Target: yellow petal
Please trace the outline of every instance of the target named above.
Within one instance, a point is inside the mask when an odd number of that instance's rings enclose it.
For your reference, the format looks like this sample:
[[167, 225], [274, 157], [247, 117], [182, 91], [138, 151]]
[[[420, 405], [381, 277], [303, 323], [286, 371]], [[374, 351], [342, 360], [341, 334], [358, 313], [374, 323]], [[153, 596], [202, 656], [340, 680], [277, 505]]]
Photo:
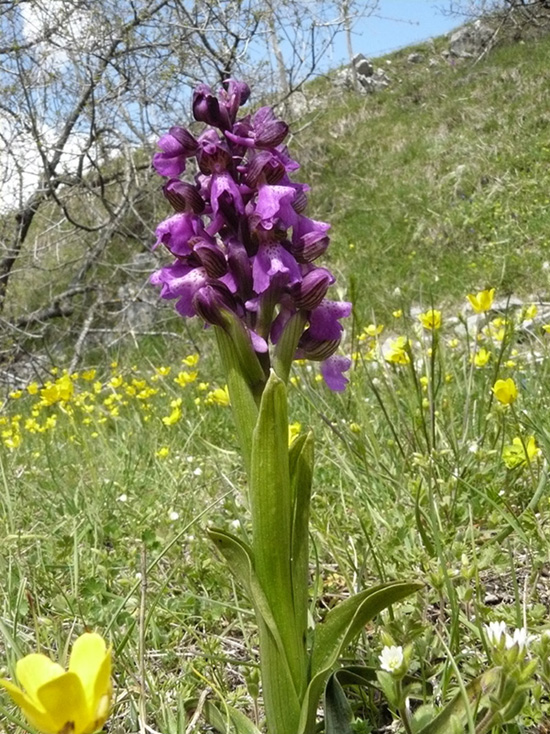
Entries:
[[80, 680], [88, 702], [90, 703], [93, 699], [96, 680], [104, 662], [107, 653], [110, 660], [110, 651], [106, 651], [106, 644], [102, 637], [96, 633], [85, 633], [76, 640], [72, 648], [69, 663], [69, 671], [75, 673]]
[[49, 715], [38, 703], [34, 703], [27, 695], [11, 682], [7, 680], [0, 679], [0, 686], [6, 690], [16, 705], [20, 708], [30, 724], [39, 731], [45, 734], [58, 734], [58, 730], [54, 722]]
[[57, 727], [56, 732], [71, 732], [71, 734], [81, 734], [90, 726], [91, 715], [88, 709], [83, 688], [79, 678], [74, 672], [68, 672], [44, 684], [37, 692], [38, 699]]
[[37, 702], [36, 691], [46, 683], [55, 678], [63, 675], [64, 671], [62, 667], [43, 654], [37, 653], [33, 653], [19, 660], [16, 665], [16, 676], [19, 683], [26, 692], [29, 698]]

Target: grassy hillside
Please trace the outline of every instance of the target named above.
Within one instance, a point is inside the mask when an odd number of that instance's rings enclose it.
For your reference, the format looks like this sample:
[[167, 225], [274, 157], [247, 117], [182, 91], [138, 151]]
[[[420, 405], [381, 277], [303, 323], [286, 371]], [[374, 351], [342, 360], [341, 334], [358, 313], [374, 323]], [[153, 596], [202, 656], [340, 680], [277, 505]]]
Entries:
[[[307, 130], [297, 136], [295, 143], [301, 160], [307, 161], [301, 176], [313, 185], [312, 203], [316, 216], [333, 222], [334, 254], [344, 273], [357, 277], [361, 312], [385, 310], [396, 305], [390, 296], [395, 287], [400, 287], [407, 300], [450, 300], [475, 287], [496, 286], [500, 293], [537, 294], [548, 290], [548, 271], [541, 268], [549, 256], [547, 245], [547, 217], [550, 204], [550, 115], [547, 104], [547, 64], [550, 51], [550, 38], [498, 48], [476, 66], [465, 60], [454, 65], [424, 47], [407, 49], [379, 60], [393, 80], [390, 89], [370, 97], [337, 96], [328, 85], [318, 89], [326, 101], [314, 115]], [[406, 62], [411, 50], [420, 50], [426, 57], [421, 65]], [[429, 66], [429, 58], [436, 58], [437, 64]]]

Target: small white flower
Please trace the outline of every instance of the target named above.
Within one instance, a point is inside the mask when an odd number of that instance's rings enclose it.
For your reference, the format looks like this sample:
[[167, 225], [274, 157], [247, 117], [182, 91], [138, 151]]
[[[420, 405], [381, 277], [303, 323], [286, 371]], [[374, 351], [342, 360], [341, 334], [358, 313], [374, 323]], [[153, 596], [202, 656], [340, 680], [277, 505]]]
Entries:
[[532, 635], [528, 635], [527, 628], [523, 627], [514, 629], [512, 635], [506, 634], [505, 641], [505, 645], [506, 649], [510, 649], [516, 645], [520, 652], [526, 649], [528, 645], [533, 639]]
[[401, 667], [404, 659], [402, 646], [385, 646], [379, 658], [382, 670], [391, 673], [398, 671]]
[[498, 646], [503, 636], [508, 637], [506, 623], [502, 621], [498, 622], [492, 622], [484, 626], [486, 635], [489, 642], [491, 644], [494, 646]]
[[193, 475], [197, 476], [201, 476], [203, 472], [202, 468], [198, 467], [193, 470]]
[[469, 452], [476, 454], [479, 450], [479, 447], [477, 443], [476, 442], [472, 442], [469, 446], [468, 448]]
[[169, 516], [170, 521], [175, 521], [179, 519], [179, 513], [176, 511], [172, 511], [174, 510], [170, 511]]
[[122, 502], [126, 502], [127, 500], [128, 499], [126, 494], [121, 494], [117, 499], [117, 501]]

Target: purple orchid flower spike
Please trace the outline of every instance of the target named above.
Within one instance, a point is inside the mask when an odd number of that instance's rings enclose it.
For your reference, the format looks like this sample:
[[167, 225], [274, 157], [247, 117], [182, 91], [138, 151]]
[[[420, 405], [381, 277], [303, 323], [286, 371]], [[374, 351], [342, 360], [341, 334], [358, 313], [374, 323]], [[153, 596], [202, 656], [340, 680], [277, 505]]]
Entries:
[[[248, 336], [250, 349], [262, 356], [260, 370], [268, 372], [271, 363], [270, 348], [285, 351], [289, 369], [291, 358], [305, 358], [320, 361], [322, 373], [331, 390], [342, 390], [347, 381], [343, 374], [349, 367], [349, 360], [336, 354], [343, 334], [342, 320], [351, 314], [351, 305], [330, 300], [326, 295], [335, 278], [328, 269], [313, 264], [328, 248], [330, 224], [306, 217], [308, 185], [291, 181], [291, 174], [300, 167], [290, 156], [284, 144], [289, 126], [266, 107], [237, 119], [240, 107], [248, 100], [250, 89], [246, 84], [230, 79], [217, 95], [204, 83], [194, 91], [192, 106], [195, 119], [206, 124], [206, 129], [197, 137], [175, 125], [158, 143], [162, 151], [154, 156], [154, 167], [169, 179], [162, 190], [176, 213], [157, 226], [157, 245], [162, 244], [177, 260], [171, 265], [165, 266], [152, 276], [151, 281], [161, 287], [161, 298], [176, 299], [176, 310], [184, 317], [197, 316], [207, 323], [226, 329], [228, 314], [239, 321], [241, 332]], [[191, 158], [197, 163], [194, 180], [180, 180]]]

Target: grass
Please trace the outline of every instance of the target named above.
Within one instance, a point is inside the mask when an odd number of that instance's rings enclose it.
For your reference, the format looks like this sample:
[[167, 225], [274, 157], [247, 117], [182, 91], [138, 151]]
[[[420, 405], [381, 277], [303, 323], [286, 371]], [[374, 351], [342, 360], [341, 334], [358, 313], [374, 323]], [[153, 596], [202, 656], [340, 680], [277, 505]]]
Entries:
[[[242, 466], [237, 453], [229, 410], [215, 384], [205, 385], [213, 357], [203, 356], [195, 367], [173, 362], [110, 367], [105, 374], [54, 375], [51, 382], [74, 388], [69, 398], [56, 400], [56, 391], [11, 396], [3, 420], [2, 491], [2, 624], [9, 668], [17, 657], [9, 642], [16, 639], [19, 651], [63, 649], [72, 629], [97, 628], [114, 640], [117, 701], [109, 732], [135, 730], [143, 696], [149, 725], [159, 731], [184, 732], [189, 722], [181, 703], [207, 690], [252, 713], [257, 644], [247, 603], [231, 582], [203, 536], [210, 524], [234, 527], [246, 536], [248, 525]], [[349, 390], [341, 396], [331, 395], [319, 382], [309, 363], [295, 368], [292, 421], [314, 426], [317, 437], [317, 467], [313, 517], [312, 615], [322, 615], [340, 596], [395, 577], [426, 580], [425, 590], [369, 627], [355, 654], [375, 669], [384, 634], [399, 644], [413, 644], [411, 671], [427, 686], [438, 680], [445, 701], [458, 685], [445, 646], [466, 682], [489, 667], [481, 625], [495, 619], [539, 633], [547, 628], [548, 505], [546, 456], [550, 454], [548, 335], [519, 330], [520, 313], [510, 314], [503, 342], [495, 338], [489, 315], [479, 320], [480, 346], [472, 334], [458, 338], [449, 313], [439, 331], [423, 331], [415, 317], [396, 318], [400, 334], [408, 334], [414, 359], [407, 365], [390, 363], [382, 356], [386, 338], [359, 334]], [[537, 454], [510, 470], [503, 461], [503, 451], [518, 435], [525, 441], [534, 435]], [[521, 393], [513, 406], [500, 406], [491, 389], [497, 377], [513, 376]], [[384, 725], [390, 713], [374, 699], [356, 701], [358, 719]], [[546, 718], [546, 700], [531, 698], [522, 715], [521, 732]], [[470, 358], [481, 345], [492, 355], [485, 367], [472, 367]], [[10, 450], [8, 435], [22, 437], [19, 445]], [[147, 678], [140, 681], [140, 664]]]
[[[313, 364], [297, 364], [292, 378], [291, 421], [316, 430], [317, 458], [312, 518], [311, 615], [318, 620], [341, 598], [379, 582], [399, 578], [425, 581], [424, 591], [378, 617], [348, 654], [372, 671], [372, 687], [351, 692], [356, 732], [380, 731], [396, 717], [374, 676], [384, 644], [411, 645], [411, 709], [432, 719], [441, 705], [487, 670], [493, 656], [483, 625], [500, 620], [538, 636], [549, 628], [547, 467], [550, 450], [548, 333], [520, 309], [481, 315], [475, 323], [464, 310], [466, 294], [486, 286], [496, 287], [498, 296], [543, 294], [547, 288], [545, 238], [548, 180], [547, 114], [543, 106], [548, 40], [500, 48], [476, 67], [439, 64], [428, 69], [406, 64], [407, 50], [391, 56], [392, 88], [376, 97], [340, 100], [315, 113], [307, 134], [297, 135], [292, 145], [305, 163], [302, 178], [312, 183], [312, 211], [333, 223], [332, 269], [340, 272], [340, 290], [352, 296], [355, 316], [344, 347], [355, 356], [347, 392], [336, 396], [324, 388]], [[262, 716], [257, 687], [257, 643], [250, 608], [204, 537], [209, 525], [230, 527], [245, 538], [250, 531], [242, 467], [211, 334], [179, 327], [180, 343], [153, 338], [107, 357], [88, 354], [86, 368], [73, 375], [50, 374], [51, 385], [36, 384], [7, 396], [0, 418], [0, 573], [4, 581], [0, 594], [1, 675], [12, 676], [16, 658], [38, 648], [65, 658], [69, 636], [94, 628], [113, 641], [116, 697], [108, 732], [159, 731], [168, 734], [191, 734], [186, 702], [207, 693], [254, 716]], [[494, 731], [541, 733], [549, 715], [547, 657], [544, 638], [531, 647], [542, 660], [515, 722], [493, 727]], [[424, 330], [411, 308], [416, 303], [426, 310], [442, 303], [442, 329]], [[500, 405], [492, 389], [497, 379], [514, 378], [519, 394], [513, 405]], [[389, 361], [390, 339], [408, 337], [400, 360]], [[5, 697], [0, 713], [23, 725]], [[482, 348], [491, 356], [483, 367], [474, 363]], [[193, 342], [203, 350], [196, 365]], [[385, 327], [377, 337], [369, 322]], [[525, 451], [533, 436], [535, 453]]]

